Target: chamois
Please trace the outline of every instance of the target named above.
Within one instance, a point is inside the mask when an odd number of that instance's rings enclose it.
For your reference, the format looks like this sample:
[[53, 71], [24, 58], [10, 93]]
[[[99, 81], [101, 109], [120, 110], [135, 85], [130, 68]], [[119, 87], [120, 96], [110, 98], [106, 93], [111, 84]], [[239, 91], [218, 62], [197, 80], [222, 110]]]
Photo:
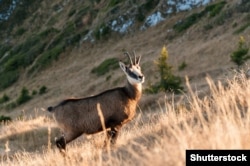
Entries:
[[[78, 137], [83, 134], [94, 134], [104, 130], [103, 124], [104, 122], [105, 127], [107, 130], [107, 137], [109, 141], [113, 144], [115, 144], [120, 128], [125, 124], [130, 121], [131, 121], [135, 114], [138, 101], [140, 100], [142, 92], [142, 84], [144, 81], [144, 76], [141, 71], [140, 65], [139, 65], [141, 57], [137, 58], [134, 51], [134, 63], [128, 52], [124, 53], [127, 55], [130, 61], [130, 65], [125, 65], [123, 62], [119, 61], [120, 68], [122, 69], [125, 74], [127, 78], [127, 84], [123, 87], [119, 87], [105, 91], [95, 96], [87, 97], [88, 98], [68, 99], [64, 100], [56, 106], [52, 107], [48, 107], [48, 111], [53, 113], [58, 125], [62, 132], [62, 134], [59, 138], [55, 138], [55, 143], [61, 152], [62, 150], [66, 151], [66, 144], [70, 142]], [[103, 119], [103, 123], [102, 123], [99, 113], [101, 111]]]

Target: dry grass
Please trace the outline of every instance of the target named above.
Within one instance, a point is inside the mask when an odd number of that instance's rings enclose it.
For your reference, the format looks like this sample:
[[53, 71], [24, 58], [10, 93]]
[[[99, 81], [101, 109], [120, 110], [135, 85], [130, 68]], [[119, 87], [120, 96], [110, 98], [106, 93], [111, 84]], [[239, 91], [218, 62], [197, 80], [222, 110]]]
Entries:
[[[233, 80], [228, 81], [227, 85], [223, 86], [221, 83], [215, 84], [211, 79], [207, 78], [207, 82], [210, 88], [210, 93], [201, 99], [197, 97], [196, 92], [192, 91], [188, 82], [189, 92], [181, 101], [175, 102], [165, 101], [165, 104], [150, 112], [145, 113], [142, 109], [137, 117], [130, 124], [123, 128], [116, 146], [110, 149], [102, 148], [104, 133], [93, 135], [86, 139], [80, 138], [69, 144], [67, 154], [64, 158], [54, 145], [49, 144], [57, 132], [54, 128], [53, 121], [43, 116], [28, 120], [17, 120], [9, 124], [0, 126], [0, 140], [1, 144], [0, 151], [1, 156], [0, 163], [2, 165], [70, 165], [151, 165], [152, 162], [155, 165], [185, 165], [185, 149], [250, 149], [250, 100], [250, 82], [244, 78], [242, 74], [237, 74]], [[32, 131], [34, 133], [26, 135], [28, 137], [23, 138], [28, 131]], [[20, 142], [23, 146], [19, 147]], [[32, 141], [29, 137], [33, 137]]]

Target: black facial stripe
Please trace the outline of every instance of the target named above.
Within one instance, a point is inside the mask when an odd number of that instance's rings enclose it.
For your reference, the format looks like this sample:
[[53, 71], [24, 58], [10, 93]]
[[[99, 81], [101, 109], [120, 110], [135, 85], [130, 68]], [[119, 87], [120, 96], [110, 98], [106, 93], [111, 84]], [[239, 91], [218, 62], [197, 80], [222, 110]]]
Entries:
[[138, 76], [134, 73], [129, 70], [127, 70], [128, 75], [133, 78], [136, 79], [138, 79]]

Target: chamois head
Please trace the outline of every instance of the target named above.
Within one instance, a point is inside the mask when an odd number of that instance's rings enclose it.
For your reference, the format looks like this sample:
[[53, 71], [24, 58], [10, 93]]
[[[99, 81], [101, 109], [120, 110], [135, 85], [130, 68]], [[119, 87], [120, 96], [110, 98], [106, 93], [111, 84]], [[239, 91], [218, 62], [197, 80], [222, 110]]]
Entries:
[[122, 62], [120, 60], [119, 64], [121, 68], [124, 72], [125, 73], [130, 84], [135, 85], [133, 84], [143, 83], [144, 81], [144, 76], [141, 71], [140, 65], [139, 65], [141, 57], [140, 55], [137, 59], [135, 52], [134, 53], [134, 62], [133, 62], [131, 57], [129, 53], [127, 52], [123, 54], [127, 55], [130, 61], [130, 65], [126, 65]]

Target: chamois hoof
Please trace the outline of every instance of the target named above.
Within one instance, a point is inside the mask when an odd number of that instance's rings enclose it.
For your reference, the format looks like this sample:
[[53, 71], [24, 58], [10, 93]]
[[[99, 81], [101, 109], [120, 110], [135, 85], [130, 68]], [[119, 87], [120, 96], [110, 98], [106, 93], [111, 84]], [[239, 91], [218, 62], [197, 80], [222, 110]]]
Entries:
[[66, 151], [66, 142], [64, 137], [59, 137], [61, 138], [55, 138], [56, 145], [59, 149], [61, 151]]

